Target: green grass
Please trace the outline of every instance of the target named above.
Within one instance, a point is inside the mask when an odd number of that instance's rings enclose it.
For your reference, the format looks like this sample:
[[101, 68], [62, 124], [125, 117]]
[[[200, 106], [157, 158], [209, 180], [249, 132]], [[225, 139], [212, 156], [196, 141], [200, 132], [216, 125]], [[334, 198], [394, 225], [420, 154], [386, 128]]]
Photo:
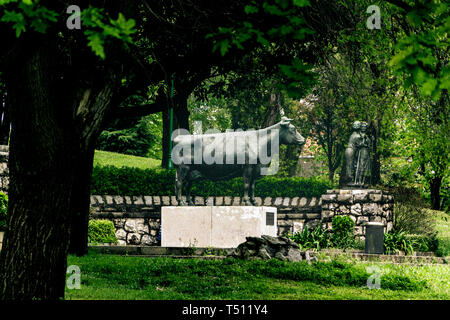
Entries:
[[257, 261], [244, 261], [232, 259], [217, 260], [154, 258], [103, 255], [91, 253], [83, 257], [68, 256], [68, 265], [77, 264], [81, 270], [81, 289], [66, 289], [66, 299], [168, 299], [261, 299], [265, 300], [276, 299], [400, 299], [450, 299], [449, 287], [450, 279], [450, 269], [444, 265], [410, 266], [379, 265], [381, 272], [381, 289], [368, 289], [366, 283], [369, 275], [366, 271], [367, 264], [355, 264], [333, 261], [309, 265], [305, 262], [293, 263], [282, 262], [274, 259], [267, 262]]
[[436, 222], [435, 228], [438, 233], [437, 235], [438, 241], [438, 247], [436, 253], [441, 256], [450, 256], [450, 214], [446, 213], [442, 211], [434, 211]]
[[111, 165], [117, 167], [133, 167], [142, 169], [157, 168], [161, 166], [161, 161], [157, 159], [148, 158], [129, 155], [111, 152], [96, 150], [94, 157], [94, 166], [104, 166]]

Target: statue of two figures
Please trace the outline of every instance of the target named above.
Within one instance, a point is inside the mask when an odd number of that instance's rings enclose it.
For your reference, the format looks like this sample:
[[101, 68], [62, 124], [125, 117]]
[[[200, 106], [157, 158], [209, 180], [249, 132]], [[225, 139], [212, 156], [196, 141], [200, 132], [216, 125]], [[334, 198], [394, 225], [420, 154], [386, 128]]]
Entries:
[[344, 174], [343, 184], [348, 187], [357, 187], [362, 188], [367, 187], [370, 181], [371, 161], [370, 151], [372, 146], [372, 138], [367, 134], [368, 124], [365, 122], [355, 121], [352, 126], [353, 131], [349, 139], [348, 145], [345, 151], [345, 165], [342, 171]]

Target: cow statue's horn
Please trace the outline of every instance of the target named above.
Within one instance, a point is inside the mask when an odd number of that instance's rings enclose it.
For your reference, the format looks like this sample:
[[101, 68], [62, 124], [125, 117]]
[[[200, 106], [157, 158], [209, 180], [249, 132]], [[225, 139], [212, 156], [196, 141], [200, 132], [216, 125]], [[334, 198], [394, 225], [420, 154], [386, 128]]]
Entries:
[[293, 119], [288, 118], [284, 116], [281, 118], [281, 122], [282, 124], [286, 124], [290, 123]]

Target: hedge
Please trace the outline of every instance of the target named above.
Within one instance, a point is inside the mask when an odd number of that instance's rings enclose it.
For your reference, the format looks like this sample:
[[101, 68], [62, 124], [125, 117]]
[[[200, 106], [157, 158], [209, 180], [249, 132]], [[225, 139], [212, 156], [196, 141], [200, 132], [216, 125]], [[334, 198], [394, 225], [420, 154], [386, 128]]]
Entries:
[[0, 232], [2, 231], [6, 231], [6, 221], [7, 217], [8, 201], [8, 197], [5, 193], [1, 192], [0, 193]]
[[[119, 168], [112, 166], [94, 166], [91, 187], [91, 194], [130, 195], [175, 195], [175, 170], [153, 169], [143, 169], [128, 167]], [[319, 197], [326, 192], [327, 189], [332, 189], [333, 185], [327, 180], [319, 178], [287, 177], [266, 176], [257, 180], [255, 186], [255, 196], [264, 197]], [[203, 179], [193, 183], [191, 191], [191, 196], [242, 196], [242, 178], [235, 178], [230, 180], [212, 181]]]
[[88, 242], [93, 244], [104, 243], [117, 243], [117, 239], [115, 235], [116, 230], [112, 221], [106, 220], [89, 220], [88, 231]]

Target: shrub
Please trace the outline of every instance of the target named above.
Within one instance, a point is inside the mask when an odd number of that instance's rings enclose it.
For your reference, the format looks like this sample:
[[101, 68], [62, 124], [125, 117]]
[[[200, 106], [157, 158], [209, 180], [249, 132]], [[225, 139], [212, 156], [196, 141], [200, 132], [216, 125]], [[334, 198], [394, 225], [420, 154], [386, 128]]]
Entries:
[[117, 243], [117, 239], [115, 235], [116, 230], [112, 221], [106, 220], [90, 220], [88, 228], [88, 242], [93, 244], [100, 243]]
[[303, 230], [293, 234], [289, 234], [288, 237], [299, 245], [301, 249], [314, 249], [318, 250], [329, 247], [331, 243], [329, 237], [327, 230], [325, 229], [319, 224], [318, 226], [311, 231], [305, 226]]
[[5, 231], [6, 229], [7, 210], [8, 208], [8, 196], [5, 194], [1, 192], [0, 193], [0, 231]]
[[354, 237], [354, 230], [355, 224], [353, 220], [348, 216], [343, 215], [339, 215], [334, 217], [332, 221], [332, 235], [331, 240], [334, 246], [345, 249], [347, 248], [354, 247], [356, 244]]
[[403, 231], [394, 230], [390, 232], [384, 234], [384, 245], [386, 254], [397, 253], [401, 251], [408, 255], [413, 254], [414, 250], [414, 246], [416, 245], [416, 241], [410, 237]]
[[397, 230], [402, 231], [408, 234], [418, 234], [425, 235], [431, 238], [436, 234], [434, 227], [435, 223], [435, 219], [431, 210], [426, 209], [403, 203], [396, 203], [394, 207], [393, 216], [393, 228]]
[[[175, 177], [175, 170], [153, 169], [143, 169], [128, 167], [119, 168], [112, 166], [94, 166], [93, 171], [91, 189], [92, 194], [138, 195], [166, 195], [170, 196], [175, 194], [175, 189], [174, 185]], [[329, 181], [319, 178], [285, 177], [266, 176], [256, 181], [255, 188], [255, 196], [264, 197], [277, 197], [281, 196], [290, 197], [319, 197], [334, 186]], [[218, 182], [207, 180], [194, 181], [191, 191], [191, 195], [204, 197], [213, 196], [241, 196], [242, 188], [242, 178], [236, 178], [228, 180], [222, 180]]]

